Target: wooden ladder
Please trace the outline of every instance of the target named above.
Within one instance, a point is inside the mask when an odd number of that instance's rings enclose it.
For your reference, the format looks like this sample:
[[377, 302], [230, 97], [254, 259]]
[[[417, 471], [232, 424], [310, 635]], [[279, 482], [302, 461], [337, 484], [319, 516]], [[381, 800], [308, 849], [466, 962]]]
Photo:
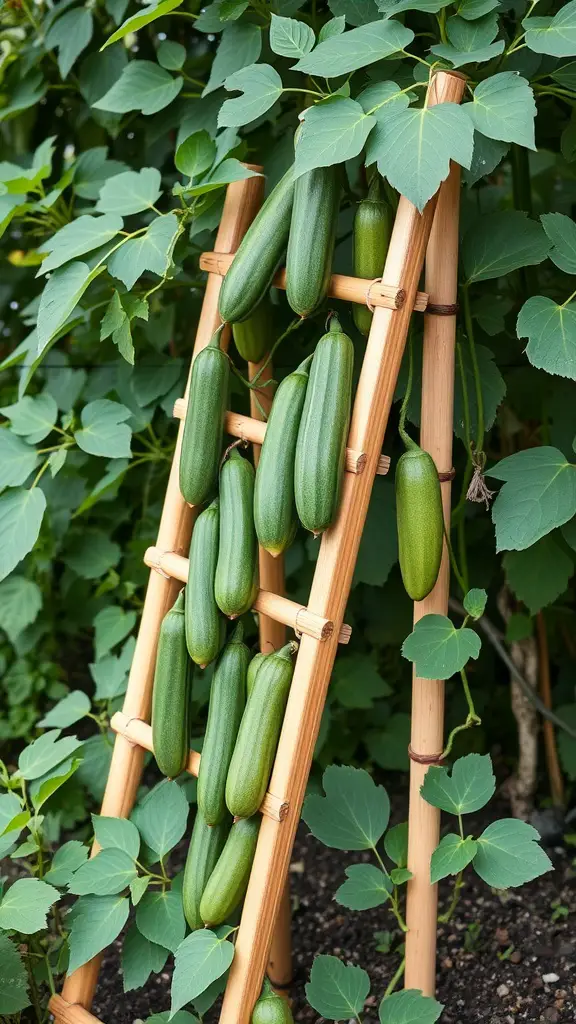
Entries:
[[[360, 303], [370, 300], [374, 313], [353, 407], [340, 505], [335, 524], [323, 534], [307, 607], [284, 598], [282, 559], [275, 559], [260, 549], [260, 589], [254, 608], [260, 615], [260, 647], [267, 652], [284, 644], [286, 625], [299, 633], [300, 645], [274, 767], [263, 805], [259, 837], [220, 1018], [220, 1024], [248, 1024], [270, 958], [270, 977], [281, 985], [289, 981], [289, 912], [286, 891], [289, 863], [338, 642], [347, 644], [351, 632], [343, 620], [375, 474], [388, 472], [388, 461], [380, 455], [413, 309], [425, 311], [429, 296], [417, 291], [437, 203], [437, 196], [430, 200], [421, 215], [405, 197], [400, 198], [381, 283], [334, 275], [329, 288], [330, 296]], [[153, 751], [149, 722], [158, 635], [163, 618], [187, 578], [190, 537], [199, 508], [187, 506], [179, 490], [179, 463], [186, 399], [177, 401], [174, 414], [181, 420], [156, 545], [144, 554], [151, 571], [123, 710], [111, 719], [116, 738], [101, 814], [128, 818], [134, 805], [142, 774], [145, 751]], [[204, 254], [200, 264], [209, 274], [192, 357], [207, 345], [219, 323], [218, 299], [222, 278], [262, 201], [263, 177], [254, 177], [229, 185], [213, 254]], [[53, 995], [49, 1006], [57, 1022], [64, 1024], [96, 1024], [98, 1018], [90, 1014], [102, 953], [67, 977], [61, 995]], [[266, 429], [253, 402], [251, 417], [227, 413], [226, 432], [255, 444], [255, 460]], [[461, 101], [465, 83], [461, 74], [440, 71], [430, 81], [427, 104]], [[201, 756], [192, 750], [185, 769], [197, 776]], [[418, 894], [421, 908], [433, 890], [426, 877]], [[275, 286], [284, 287], [284, 271], [275, 278]], [[450, 493], [450, 480], [442, 483], [444, 499]], [[418, 930], [413, 913], [414, 942], [418, 945]], [[448, 301], [444, 296], [433, 296], [435, 303]], [[265, 388], [259, 400], [271, 401]], [[437, 829], [438, 814], [430, 808]], [[431, 957], [419, 947], [418, 956]], [[416, 791], [416, 805], [424, 804]], [[227, 345], [227, 328], [221, 337]], [[259, 366], [250, 365], [251, 376]]]

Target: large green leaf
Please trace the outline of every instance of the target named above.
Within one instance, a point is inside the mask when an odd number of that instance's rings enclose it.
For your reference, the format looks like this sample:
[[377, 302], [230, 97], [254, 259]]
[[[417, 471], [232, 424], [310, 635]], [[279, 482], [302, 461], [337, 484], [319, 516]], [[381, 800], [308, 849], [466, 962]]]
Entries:
[[137, 172], [128, 171], [108, 177], [100, 189], [96, 210], [111, 213], [120, 213], [124, 215], [134, 214], [153, 207], [162, 193], [160, 172], [156, 168], [146, 167]]
[[104, 530], [90, 529], [72, 536], [63, 556], [63, 560], [76, 574], [84, 579], [98, 579], [119, 563], [121, 555], [121, 547], [110, 539]]
[[526, 45], [535, 52], [560, 57], [576, 55], [576, 0], [572, 0], [566, 4], [552, 17], [528, 17], [523, 22]]
[[465, 19], [474, 20], [485, 15], [499, 6], [499, 0], [458, 0], [456, 7], [458, 15]]
[[373, 22], [376, 16], [377, 10], [377, 6], [374, 0], [328, 0], [328, 5], [332, 13], [337, 17], [344, 17], [347, 23], [356, 26]]
[[150, 941], [174, 953], [186, 934], [186, 926], [182, 906], [182, 898], [180, 893], [173, 888], [165, 891], [149, 891], [144, 894], [138, 904], [136, 912], [136, 921], [139, 931]]
[[527, 338], [526, 354], [532, 365], [549, 373], [576, 380], [576, 302], [559, 304], [545, 296], [532, 296], [523, 305], [517, 318], [517, 332], [519, 338]]
[[38, 813], [46, 801], [75, 774], [82, 762], [81, 756], [68, 759], [56, 766], [39, 778], [32, 781], [29, 787], [29, 791], [35, 811]]
[[326, 845], [336, 849], [349, 850], [372, 849], [382, 836], [388, 823], [390, 811], [389, 798], [384, 788], [376, 785], [366, 771], [346, 766], [333, 766], [325, 770], [322, 782], [325, 795], [312, 794], [307, 797], [302, 812], [302, 817], [314, 836]]
[[318, 75], [328, 78], [343, 75], [369, 65], [407, 47], [415, 37], [413, 32], [398, 22], [382, 20], [360, 26], [318, 44], [313, 51], [299, 60], [293, 69], [313, 75]]
[[454, 815], [471, 813], [485, 806], [494, 794], [496, 784], [490, 756], [473, 753], [458, 759], [453, 765], [451, 775], [448, 769], [442, 766], [431, 766], [426, 773], [421, 790], [422, 797], [430, 804]]
[[42, 592], [35, 582], [20, 575], [15, 575], [0, 583], [0, 626], [13, 644], [18, 636], [30, 625], [35, 621], [42, 606]]
[[391, 480], [378, 476], [374, 480], [369, 507], [361, 540], [354, 573], [354, 584], [365, 583], [374, 586], [382, 586], [386, 581], [392, 568], [396, 562], [398, 556], [394, 493], [394, 486]]
[[62, 78], [65, 79], [80, 54], [90, 42], [93, 32], [93, 19], [91, 11], [87, 7], [81, 6], [65, 13], [55, 20], [46, 35], [45, 43], [48, 48], [58, 48], [58, 65]]
[[125, 925], [129, 912], [129, 899], [121, 896], [106, 896], [102, 897], [91, 895], [78, 898], [72, 909], [72, 926], [69, 938], [70, 956], [68, 968], [70, 972], [74, 971], [112, 943]]
[[0, 489], [17, 486], [25, 482], [38, 463], [38, 458], [36, 450], [18, 437], [10, 429], [0, 429]]
[[58, 417], [58, 407], [53, 397], [49, 393], [45, 392], [34, 397], [25, 396], [14, 404], [0, 408], [0, 412], [11, 420], [11, 429], [14, 434], [26, 437], [29, 444], [34, 444], [42, 440], [51, 432]]
[[503, 39], [497, 42], [493, 41], [498, 33], [498, 20], [495, 14], [490, 13], [472, 21], [457, 15], [449, 18], [446, 23], [446, 32], [448, 39], [448, 43], [442, 43], [431, 47], [431, 52], [451, 62], [454, 67], [459, 67], [471, 63], [479, 63], [490, 60], [501, 53], [505, 45]]
[[110, 458], [124, 458], [131, 455], [131, 430], [125, 421], [131, 417], [131, 411], [122, 404], [105, 399], [98, 399], [84, 407], [81, 415], [82, 429], [75, 431], [74, 437], [81, 450], [93, 455]]
[[574, 561], [562, 546], [557, 542], [556, 535], [552, 533], [547, 535], [526, 549], [518, 551], [507, 551], [502, 562], [508, 584], [517, 597], [528, 607], [531, 615], [535, 615], [541, 608], [551, 603], [565, 591], [574, 572]]
[[540, 836], [537, 830], [526, 822], [515, 819], [503, 819], [491, 823], [477, 839], [477, 851], [472, 863], [478, 875], [491, 887], [502, 889], [521, 885], [553, 869], [553, 865], [547, 855], [538, 844]]
[[463, 173], [463, 179], [466, 185], [470, 187], [485, 176], [491, 174], [501, 161], [509, 149], [509, 144], [491, 139], [477, 131], [474, 131], [474, 147], [472, 161], [469, 169], [465, 169]]
[[492, 518], [496, 528], [497, 550], [522, 550], [529, 547], [556, 527], [564, 524], [576, 514], [576, 466], [566, 460], [562, 452], [552, 446], [542, 446], [521, 451], [505, 458], [487, 472], [489, 476], [505, 481], [492, 508]]
[[137, 12], [125, 21], [106, 41], [102, 49], [125, 37], [129, 33], [133, 33], [174, 10], [182, 4], [183, 0], [161, 0], [161, 2], [154, 4], [149, 4], [144, 11]]
[[350, 909], [359, 911], [374, 908], [383, 904], [388, 900], [393, 887], [389, 875], [384, 873], [379, 867], [369, 864], [355, 864], [344, 869], [348, 879], [339, 888], [334, 896], [336, 902]]
[[310, 974], [310, 980], [306, 985], [306, 997], [311, 1006], [325, 1019], [337, 1021], [353, 1018], [359, 1019], [370, 990], [370, 980], [368, 974], [360, 967], [344, 964], [334, 956], [322, 955], [315, 957]]
[[218, 114], [218, 126], [240, 126], [249, 123], [262, 115], [278, 100], [282, 93], [282, 81], [277, 71], [268, 64], [252, 64], [227, 77], [224, 84], [227, 91], [242, 91], [241, 96], [225, 100]]
[[378, 7], [387, 17], [391, 17], [396, 14], [406, 11], [419, 11], [430, 14], [435, 14], [450, 4], [450, 0], [377, 0]]
[[379, 1011], [380, 1024], [434, 1024], [441, 1016], [444, 1006], [432, 997], [423, 995], [420, 990], [412, 989], [405, 989], [404, 991], [396, 992], [384, 998], [380, 1004]]
[[119, 605], [109, 605], [98, 612], [94, 619], [95, 635], [95, 648], [97, 661], [103, 657], [115, 646], [127, 637], [135, 625], [136, 619], [136, 613], [132, 611], [125, 612]]
[[139, 988], [145, 985], [151, 973], [157, 973], [163, 969], [168, 955], [168, 950], [151, 942], [142, 935], [134, 923], [126, 933], [123, 944], [122, 953], [122, 968], [124, 993]]
[[174, 247], [181, 231], [178, 219], [173, 213], [155, 218], [144, 234], [136, 238], [129, 239], [113, 253], [108, 262], [109, 273], [123, 282], [128, 290], [131, 290], [138, 279], [146, 271], [150, 271], [160, 276], [165, 276], [170, 268]]
[[17, 1015], [31, 1003], [28, 994], [28, 978], [25, 965], [15, 944], [7, 935], [0, 933], [0, 1014], [5, 1015]]
[[274, 53], [292, 59], [304, 57], [315, 45], [315, 33], [305, 22], [272, 14], [270, 29], [270, 46]]
[[82, 742], [72, 735], [60, 739], [60, 729], [55, 729], [43, 734], [23, 749], [19, 756], [18, 763], [18, 777], [27, 780], [34, 780], [43, 776], [66, 759], [82, 746]]
[[12, 930], [26, 934], [32, 934], [46, 927], [47, 914], [51, 906], [60, 899], [60, 894], [54, 887], [45, 882], [35, 878], [22, 878], [16, 880], [5, 892], [0, 903], [0, 929]]
[[255, 24], [244, 22], [228, 24], [223, 31], [221, 41], [211, 67], [209, 79], [207, 84], [203, 91], [202, 96], [206, 96], [222, 86], [228, 77], [241, 69], [253, 64], [257, 61], [260, 55], [262, 44], [262, 34], [259, 27]]
[[307, 109], [304, 113], [302, 126], [296, 149], [295, 168], [298, 176], [316, 167], [327, 166], [351, 159], [360, 153], [371, 129], [376, 123], [375, 117], [366, 115], [360, 104], [353, 100], [341, 97], [336, 97]]
[[191, 178], [199, 175], [211, 168], [216, 154], [216, 146], [206, 129], [193, 133], [178, 145], [174, 158], [175, 166], [181, 173]]
[[137, 829], [133, 822], [123, 818], [103, 816], [92, 814], [92, 820], [96, 841], [102, 849], [115, 848], [122, 850], [134, 860], [138, 857], [140, 846], [140, 837]]
[[438, 846], [433, 852], [430, 863], [430, 879], [431, 885], [448, 876], [457, 874], [465, 868], [472, 860], [477, 850], [477, 843], [470, 837], [462, 838], [459, 834], [449, 833], [442, 838]]
[[138, 110], [149, 116], [162, 110], [174, 100], [183, 87], [183, 78], [179, 76], [175, 77], [159, 65], [147, 60], [132, 60], [126, 65], [120, 77], [101, 99], [92, 105], [96, 109], [121, 114], [134, 110]]
[[49, 253], [42, 263], [39, 273], [45, 273], [58, 267], [67, 262], [108, 242], [116, 236], [123, 226], [123, 219], [114, 213], [97, 217], [84, 214], [61, 229], [42, 245], [42, 249]]
[[576, 275], [576, 225], [569, 216], [558, 213], [541, 214], [541, 222], [552, 246], [549, 257], [559, 268], [569, 274]]
[[228, 969], [234, 956], [234, 946], [225, 936], [221, 938], [215, 933], [207, 929], [191, 933], [181, 944], [176, 951], [174, 971], [171, 990], [171, 1011], [172, 1015], [203, 992]]
[[88, 847], [77, 840], [70, 840], [57, 849], [52, 859], [50, 868], [44, 877], [44, 880], [55, 886], [63, 887], [67, 885], [73, 873], [87, 860], [89, 852]]
[[91, 894], [103, 896], [117, 894], [123, 891], [137, 877], [137, 870], [133, 859], [122, 849], [111, 847], [102, 850], [95, 856], [82, 865], [74, 874], [68, 886], [70, 893], [81, 896]]
[[467, 627], [456, 629], [450, 619], [445, 616], [436, 614], [428, 614], [417, 622], [411, 634], [407, 637], [402, 646], [402, 655], [414, 663], [416, 675], [430, 679], [447, 679], [464, 668], [470, 659], [476, 659], [480, 653], [481, 642], [477, 632]]
[[91, 270], [84, 262], [76, 261], [58, 269], [50, 276], [42, 293], [38, 313], [37, 334], [39, 355], [43, 352], [73, 311], [90, 284], [105, 268], [101, 266]]
[[76, 690], [70, 692], [51, 709], [37, 724], [46, 728], [67, 728], [79, 721], [89, 713], [91, 706], [89, 697], [82, 691]]
[[175, 782], [165, 780], [157, 785], [138, 805], [133, 815], [134, 820], [144, 841], [160, 858], [164, 857], [176, 844], [185, 832], [189, 810], [189, 806], [181, 787]]
[[485, 79], [475, 89], [472, 103], [465, 104], [462, 109], [468, 114], [477, 130], [490, 138], [507, 142], [513, 142], [531, 149], [535, 149], [534, 132], [534, 121], [536, 110], [533, 92], [526, 79], [512, 72], [502, 72]]
[[481, 217], [473, 222], [465, 236], [462, 251], [462, 258], [466, 277], [469, 282], [495, 279], [521, 267], [539, 264], [547, 257], [550, 249], [550, 242], [540, 224], [530, 219], [525, 213], [509, 210]]
[[0, 580], [3, 580], [32, 549], [38, 537], [46, 505], [46, 497], [39, 487], [29, 490], [21, 489], [11, 490], [0, 495]]

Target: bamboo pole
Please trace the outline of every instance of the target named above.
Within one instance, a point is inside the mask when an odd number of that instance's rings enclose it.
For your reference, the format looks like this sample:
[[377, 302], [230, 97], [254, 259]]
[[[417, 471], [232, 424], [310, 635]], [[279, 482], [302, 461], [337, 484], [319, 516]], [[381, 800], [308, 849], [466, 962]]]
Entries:
[[96, 1017], [78, 1004], [73, 1004], [66, 1001], [62, 996], [56, 994], [51, 997], [49, 1004], [49, 1008], [54, 1017], [63, 1024], [101, 1024], [100, 1019]]
[[[158, 636], [162, 619], [173, 603], [178, 589], [176, 581], [153, 571], [150, 575], [123, 711], [128, 718], [149, 719]], [[116, 738], [101, 814], [116, 817], [128, 817], [134, 804], [142, 773], [144, 750], [119, 734]], [[228, 186], [216, 244], [224, 252], [234, 252], [261, 204], [263, 177], [252, 177]], [[181, 495], [179, 487], [179, 460], [183, 429], [180, 422], [176, 445], [160, 523], [157, 544], [160, 549], [182, 553], [188, 551], [194, 514]], [[218, 298], [222, 280], [220, 276], [211, 274], [208, 278], [194, 346], [193, 357], [208, 344], [220, 321], [218, 310]], [[62, 994], [65, 1001], [89, 1008], [94, 994], [102, 953], [66, 978]], [[226, 345], [228, 332], [224, 330], [220, 342]], [[92, 853], [98, 852], [94, 845]]]
[[[408, 866], [414, 877], [408, 882], [405, 986], [432, 996], [435, 990], [436, 936], [437, 924], [437, 885], [430, 885], [430, 858], [439, 841], [440, 811], [421, 798], [420, 789], [430, 764], [410, 760], [409, 837]], [[450, 472], [452, 461], [454, 365], [456, 317], [426, 314], [424, 320], [420, 445], [431, 454], [440, 473]], [[441, 188], [426, 257], [426, 287], [434, 304], [452, 305], [457, 301], [458, 219], [460, 188], [460, 168], [452, 163], [449, 176]], [[413, 674], [411, 752], [433, 759], [443, 751], [444, 719], [444, 681], [421, 679]], [[434, 589], [424, 600], [414, 604], [414, 623], [429, 613], [447, 614], [449, 587], [449, 560], [445, 543], [440, 572]], [[441, 483], [444, 518], [448, 530], [450, 522], [451, 482], [449, 478]]]
[[[333, 620], [336, 628], [332, 637], [322, 644], [306, 635], [302, 637], [269, 789], [290, 805], [286, 819], [281, 823], [263, 817], [219, 1024], [248, 1024], [262, 982], [284, 886], [337, 645], [337, 628], [342, 622], [374, 478], [403, 353], [408, 326], [432, 224], [436, 201], [432, 198], [421, 215], [404, 197], [400, 199], [383, 275], [384, 280], [405, 291], [406, 301], [400, 309], [390, 310], [382, 306], [375, 309], [358, 386], [349, 435], [349, 447], [366, 452], [368, 465], [361, 475], [345, 474], [338, 514], [334, 524], [323, 536], [309, 602], [310, 611]], [[461, 75], [439, 71], [430, 83], [428, 103], [459, 102], [465, 85]]]
[[[563, 808], [565, 804], [564, 785], [558, 754], [554, 726], [549, 720], [543, 719], [542, 724], [547, 769], [553, 805], [558, 808]], [[550, 665], [546, 622], [542, 611], [538, 611], [536, 618], [539, 672], [539, 686], [540, 696], [547, 710], [552, 710], [552, 701], [550, 671]]]

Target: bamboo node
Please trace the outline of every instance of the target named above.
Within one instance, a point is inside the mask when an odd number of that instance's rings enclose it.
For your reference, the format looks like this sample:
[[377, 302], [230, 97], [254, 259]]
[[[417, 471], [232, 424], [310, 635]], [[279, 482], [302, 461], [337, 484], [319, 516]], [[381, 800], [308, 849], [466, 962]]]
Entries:
[[[376, 284], [383, 284], [382, 276], [371, 280], [366, 291], [365, 302], [367, 307], [371, 313], [374, 313], [375, 307], [370, 300], [370, 294], [372, 287]], [[402, 308], [406, 297], [404, 289], [398, 288], [394, 297], [394, 308], [398, 309]]]
[[459, 311], [459, 303], [446, 304], [434, 303], [428, 301], [425, 312], [437, 316], [456, 316]]
[[449, 471], [443, 472], [438, 471], [438, 477], [440, 482], [444, 482], [453, 480], [455, 478], [456, 472], [455, 468], [453, 466]]
[[410, 744], [408, 746], [408, 753], [411, 760], [424, 765], [441, 765], [445, 759], [443, 753], [428, 755], [415, 753]]

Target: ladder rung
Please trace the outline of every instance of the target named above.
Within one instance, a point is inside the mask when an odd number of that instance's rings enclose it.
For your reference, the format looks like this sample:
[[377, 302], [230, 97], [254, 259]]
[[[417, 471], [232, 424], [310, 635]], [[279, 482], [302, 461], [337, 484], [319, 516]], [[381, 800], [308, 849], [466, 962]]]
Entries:
[[[325, 641], [332, 636], [334, 629], [333, 622], [310, 611], [306, 607], [281, 596], [260, 589], [252, 609], [290, 627], [297, 633], [304, 633], [320, 641]], [[169, 577], [185, 582], [188, 578], [189, 559], [174, 552], [163, 552], [154, 546], [145, 551], [144, 561], [147, 566]], [[342, 624], [339, 635], [339, 643], [345, 644], [349, 642], [352, 631], [350, 625]]]
[[[401, 309], [405, 301], [405, 293], [402, 288], [367, 279], [335, 274], [330, 279], [328, 290], [329, 296], [358, 304], [365, 305], [368, 297], [371, 306], [379, 306], [391, 309]], [[234, 253], [205, 252], [201, 254], [199, 262], [202, 270], [221, 276], [225, 276], [234, 258]], [[417, 291], [413, 309], [418, 312], [424, 312], [429, 301], [427, 293]], [[272, 283], [277, 288], [286, 289], [286, 271], [282, 268], [276, 275]]]
[[[115, 733], [120, 734], [133, 743], [153, 753], [152, 727], [142, 720], [135, 718], [130, 719], [123, 712], [116, 712], [112, 718], [110, 724]], [[260, 808], [261, 813], [278, 821], [283, 821], [289, 810], [289, 804], [267, 791]], [[201, 755], [191, 748], [185, 768], [186, 772], [196, 777], [199, 773]]]
[[66, 1000], [60, 995], [54, 994], [49, 1001], [49, 1009], [55, 1019], [56, 1024], [102, 1024], [101, 1020], [92, 1014], [78, 1003], [71, 1003]]
[[[231, 435], [259, 445], [263, 443], [266, 430], [266, 423], [257, 419], [229, 411], [226, 413], [225, 426], [226, 432]], [[364, 470], [367, 459], [366, 454], [347, 447], [345, 467], [346, 471], [356, 474], [360, 473]], [[176, 401], [174, 407], [174, 416], [179, 419], [184, 419], [186, 414], [187, 401], [184, 397]], [[390, 467], [390, 457], [382, 455], [378, 460], [377, 475], [386, 475]]]

